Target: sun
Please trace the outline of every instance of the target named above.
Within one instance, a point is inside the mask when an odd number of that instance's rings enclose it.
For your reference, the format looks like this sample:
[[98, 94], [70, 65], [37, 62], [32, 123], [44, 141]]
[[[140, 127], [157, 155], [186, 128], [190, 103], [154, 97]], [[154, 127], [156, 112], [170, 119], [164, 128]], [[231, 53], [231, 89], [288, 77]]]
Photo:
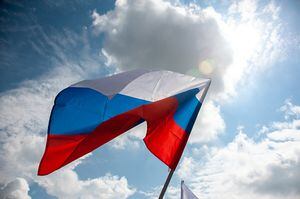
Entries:
[[260, 42], [260, 36], [261, 38], [260, 30], [252, 24], [250, 23], [247, 23], [243, 24], [239, 24], [230, 28], [229, 31], [229, 35], [228, 39], [234, 54], [235, 58], [239, 58], [245, 60], [250, 56], [259, 48]]
[[257, 64], [260, 59], [261, 61], [260, 56], [262, 56], [265, 38], [263, 38], [264, 35], [263, 24], [261, 20], [257, 20], [243, 21], [236, 20], [233, 22], [227, 22], [226, 27], [224, 30], [226, 38], [230, 47], [232, 51], [232, 61], [226, 71], [224, 75], [225, 88], [226, 92], [234, 95], [236, 89], [235, 88], [238, 82], [241, 82], [246, 74], [250, 73], [255, 68], [253, 64]]

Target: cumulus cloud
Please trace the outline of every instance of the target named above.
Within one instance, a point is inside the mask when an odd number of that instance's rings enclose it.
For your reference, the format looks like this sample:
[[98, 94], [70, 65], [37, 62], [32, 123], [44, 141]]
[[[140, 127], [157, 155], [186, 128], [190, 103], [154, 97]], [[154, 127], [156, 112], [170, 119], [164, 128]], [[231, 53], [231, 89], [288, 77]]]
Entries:
[[3, 187], [0, 188], [0, 198], [7, 199], [28, 199], [32, 198], [28, 195], [29, 188], [28, 184], [26, 180], [22, 178], [16, 178], [15, 180], [8, 183]]
[[[102, 51], [107, 58], [109, 63], [115, 62], [122, 69], [141, 67], [160, 69], [167, 69], [186, 73], [190, 73], [204, 61], [209, 59], [213, 60], [215, 69], [219, 71], [214, 77], [213, 84], [218, 85], [215, 87], [222, 87], [223, 73], [226, 65], [230, 64], [231, 52], [222, 35], [217, 22], [209, 12], [201, 10], [192, 9], [191, 7], [175, 6], [170, 3], [161, 1], [117, 1], [115, 9], [107, 14], [101, 15], [94, 11], [92, 16], [94, 20], [93, 24], [97, 32], [105, 32], [105, 41]], [[211, 100], [204, 109], [203, 118], [216, 118], [216, 124], [209, 123], [211, 120], [199, 118], [197, 124], [200, 120], [199, 128], [199, 132], [204, 130], [203, 124], [208, 125], [202, 134], [193, 133], [193, 142], [207, 141], [215, 137], [224, 130], [225, 126], [224, 122], [220, 115], [219, 107], [215, 106]], [[128, 136], [118, 139], [119, 147], [126, 145], [125, 139], [130, 140], [134, 140], [134, 136]], [[217, 88], [217, 90], [222, 90], [225, 88]], [[212, 61], [206, 61], [207, 63]]]
[[107, 59], [107, 64], [114, 64], [123, 70], [140, 67], [156, 69], [166, 69], [203, 77], [208, 77], [212, 79], [212, 83], [207, 99], [208, 103], [203, 106], [201, 117], [197, 119], [192, 137], [192, 142], [206, 142], [214, 139], [223, 132], [226, 126], [221, 115], [219, 104], [223, 104], [225, 99], [237, 95], [237, 86], [248, 84], [252, 77], [259, 72], [263, 71], [284, 52], [283, 41], [281, 34], [282, 24], [279, 16], [280, 8], [272, 1], [261, 5], [255, 1], [233, 1], [224, 13], [219, 13], [212, 7], [202, 8], [196, 4], [184, 5], [177, 2], [146, 0], [148, 1], [120, 0], [115, 2], [115, 9], [102, 15], [96, 11], [92, 13], [94, 32], [104, 34], [104, 43], [101, 52]]
[[280, 8], [272, 1], [262, 6], [255, 1], [234, 1], [223, 14], [216, 12], [213, 7], [201, 8], [195, 4], [185, 5], [178, 3], [174, 4], [166, 1], [159, 1], [149, 0], [145, 1], [127, 0], [116, 1], [114, 10], [102, 15], [94, 11], [92, 15], [94, 30], [105, 34], [104, 46], [101, 50], [110, 62], [114, 62], [120, 67], [124, 69], [140, 67], [166, 69], [187, 73], [213, 78], [212, 86], [214, 94], [222, 92], [228, 93], [235, 91], [234, 87], [241, 80], [248, 76], [251, 72], [259, 70], [278, 58], [279, 53], [283, 54], [281, 31], [281, 22], [279, 16]]
[[110, 198], [112, 199], [127, 198], [135, 192], [134, 188], [129, 187], [127, 180], [125, 177], [112, 176], [111, 174], [106, 174], [105, 176], [98, 178], [84, 180], [80, 180], [77, 174], [72, 170], [65, 170], [64, 172], [56, 173], [46, 178], [42, 177], [38, 179], [38, 183], [42, 186], [47, 188], [47, 192], [52, 195], [56, 196], [60, 198], [92, 198]]
[[102, 50], [110, 59], [115, 61], [118, 66], [124, 69], [141, 67], [159, 69], [167, 69], [183, 73], [192, 72], [199, 67], [204, 60], [212, 60], [217, 71], [214, 76], [214, 82], [218, 87], [222, 87], [223, 73], [231, 61], [231, 51], [222, 34], [219, 26], [213, 15], [208, 11], [181, 5], [177, 6], [165, 1], [155, 1], [151, 0], [143, 1], [127, 0], [129, 1], [117, 1], [114, 10], [103, 15], [99, 15], [95, 10], [92, 15], [94, 28], [99, 32], [104, 32], [105, 36], [104, 46]]
[[[184, 158], [178, 172], [179, 176], [187, 181], [198, 196], [208, 198], [298, 198], [300, 194], [299, 178], [300, 174], [300, 133], [299, 126], [291, 125], [276, 125], [271, 124], [266, 126], [267, 130], [264, 130], [265, 134], [258, 140], [248, 137], [244, 132], [243, 128], [239, 128], [238, 133], [232, 142], [228, 143], [227, 146], [219, 148], [213, 147], [209, 149], [207, 155], [200, 162], [194, 158], [198, 156]], [[296, 116], [286, 121], [281, 122], [292, 124], [300, 121]], [[287, 111], [295, 110], [299, 106], [294, 105], [289, 101], [289, 107]]]

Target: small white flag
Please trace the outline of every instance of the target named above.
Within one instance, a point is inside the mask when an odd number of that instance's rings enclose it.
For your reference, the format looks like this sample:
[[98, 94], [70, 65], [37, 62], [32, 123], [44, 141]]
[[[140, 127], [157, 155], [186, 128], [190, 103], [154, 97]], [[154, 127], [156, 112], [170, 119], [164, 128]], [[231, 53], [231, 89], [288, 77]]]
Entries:
[[181, 199], [197, 199], [199, 198], [195, 196], [192, 192], [184, 183], [184, 181], [181, 181]]

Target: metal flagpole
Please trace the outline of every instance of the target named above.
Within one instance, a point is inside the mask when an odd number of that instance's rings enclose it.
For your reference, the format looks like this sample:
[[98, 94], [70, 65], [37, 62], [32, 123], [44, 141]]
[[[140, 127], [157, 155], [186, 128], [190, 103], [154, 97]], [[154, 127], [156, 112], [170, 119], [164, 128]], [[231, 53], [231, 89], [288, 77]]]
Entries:
[[181, 199], [183, 199], [183, 188], [184, 180], [181, 180], [181, 188], [180, 186], [181, 192]]
[[[159, 196], [159, 199], [163, 199], [165, 193], [167, 189], [171, 179], [175, 170], [174, 168], [174, 170], [170, 170], [170, 171], [164, 185], [162, 190]], [[208, 85], [205, 89], [202, 96], [201, 95], [200, 102], [201, 100], [203, 104], [203, 102], [205, 97], [210, 86], [211, 82], [210, 78], [208, 84]]]
[[175, 170], [170, 170], [170, 171], [167, 178], [162, 190], [160, 194], [159, 199], [163, 199], [163, 197], [166, 191], [170, 181]]

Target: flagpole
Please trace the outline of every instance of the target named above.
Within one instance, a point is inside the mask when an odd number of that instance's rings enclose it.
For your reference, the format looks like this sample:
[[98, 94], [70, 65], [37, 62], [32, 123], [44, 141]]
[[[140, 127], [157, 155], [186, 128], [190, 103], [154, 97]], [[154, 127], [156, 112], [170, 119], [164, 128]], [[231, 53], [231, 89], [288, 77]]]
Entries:
[[181, 192], [181, 199], [183, 199], [183, 187], [182, 189], [184, 182], [184, 180], [181, 180], [181, 188], [180, 186]]
[[[159, 196], [159, 199], [163, 199], [165, 193], [167, 189], [172, 177], [175, 170], [175, 169], [171, 170], [170, 171], [164, 185], [162, 190]], [[201, 95], [200, 101], [203, 103], [205, 97], [209, 88], [211, 83], [211, 79], [209, 79], [208, 85], [205, 89], [202, 96]]]
[[174, 170], [170, 170], [170, 171], [164, 185], [159, 197], [159, 199], [163, 199], [165, 193], [172, 177], [175, 170], [174, 168]]

